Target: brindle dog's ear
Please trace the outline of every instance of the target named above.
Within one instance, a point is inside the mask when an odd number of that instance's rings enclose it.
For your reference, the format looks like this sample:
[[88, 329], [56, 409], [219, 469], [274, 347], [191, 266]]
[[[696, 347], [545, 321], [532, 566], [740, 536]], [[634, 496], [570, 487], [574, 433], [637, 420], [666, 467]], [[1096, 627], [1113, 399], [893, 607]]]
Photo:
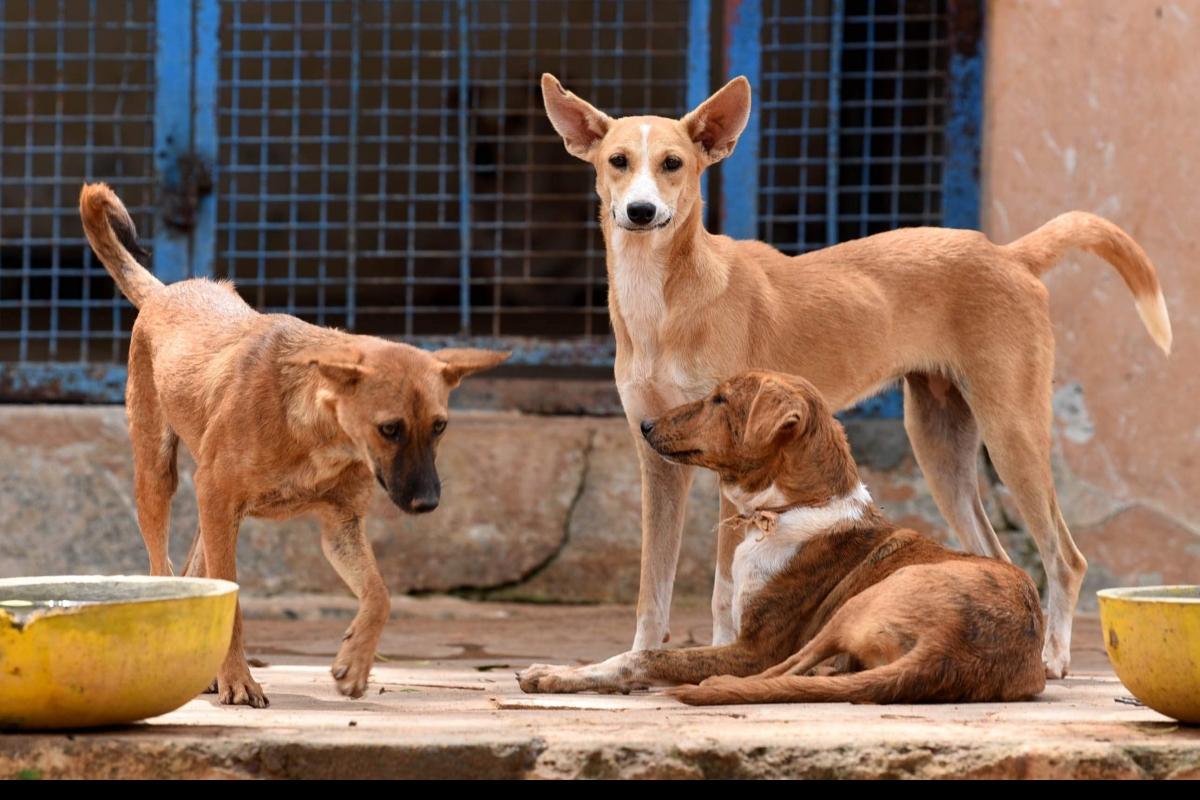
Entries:
[[352, 387], [358, 383], [365, 375], [369, 374], [369, 369], [362, 364], [364, 354], [354, 346], [336, 345], [308, 347], [285, 359], [285, 363], [301, 366], [315, 367], [319, 374], [336, 386], [343, 389]]
[[549, 118], [556, 131], [563, 137], [567, 151], [576, 157], [590, 162], [592, 151], [608, 132], [612, 122], [609, 117], [572, 93], [568, 92], [554, 76], [547, 73], [542, 76], [541, 86], [544, 104]]
[[747, 78], [739, 76], [730, 82], [682, 119], [689, 136], [713, 164], [731, 155], [739, 137], [749, 120], [751, 105], [751, 88]]
[[802, 427], [808, 412], [806, 402], [803, 396], [790, 387], [773, 378], [765, 378], [762, 383], [752, 403], [748, 414], [744, 439], [748, 446], [756, 448], [766, 446], [783, 434], [793, 433]]
[[457, 387], [466, 376], [475, 372], [492, 368], [511, 357], [511, 351], [495, 351], [475, 349], [443, 349], [432, 353], [433, 357], [442, 363], [442, 374], [451, 389]]

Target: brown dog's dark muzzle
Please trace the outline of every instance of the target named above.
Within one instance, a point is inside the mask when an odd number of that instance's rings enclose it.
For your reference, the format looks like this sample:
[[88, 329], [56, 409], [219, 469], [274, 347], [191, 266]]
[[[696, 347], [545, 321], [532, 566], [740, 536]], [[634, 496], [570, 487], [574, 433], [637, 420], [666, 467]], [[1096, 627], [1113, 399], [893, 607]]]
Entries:
[[440, 502], [441, 483], [436, 469], [432, 447], [426, 447], [416, 453], [404, 451], [397, 453], [392, 465], [390, 480], [385, 480], [377, 472], [377, 478], [384, 487], [393, 503], [403, 512], [414, 514], [428, 513], [436, 509]]

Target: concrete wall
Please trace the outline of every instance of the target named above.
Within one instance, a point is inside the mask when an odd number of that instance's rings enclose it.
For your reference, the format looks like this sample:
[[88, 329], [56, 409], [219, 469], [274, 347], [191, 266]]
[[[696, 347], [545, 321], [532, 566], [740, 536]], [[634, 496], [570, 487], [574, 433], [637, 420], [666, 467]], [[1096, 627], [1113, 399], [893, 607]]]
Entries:
[[1065, 516], [1092, 567], [1092, 583], [1200, 582], [1200, 412], [1197, 356], [1200, 352], [1200, 243], [1200, 102], [1200, 0], [1149, 2], [1122, 0], [989, 0], [984, 157], [984, 217], [986, 230], [996, 242], [1011, 242], [1064, 210], [1083, 209], [1112, 219], [1141, 243], [1159, 270], [1174, 328], [1174, 352], [1168, 360], [1154, 348], [1118, 275], [1098, 258], [1076, 253], [1046, 277], [1057, 334], [1056, 404], [1059, 484], [1068, 499]]

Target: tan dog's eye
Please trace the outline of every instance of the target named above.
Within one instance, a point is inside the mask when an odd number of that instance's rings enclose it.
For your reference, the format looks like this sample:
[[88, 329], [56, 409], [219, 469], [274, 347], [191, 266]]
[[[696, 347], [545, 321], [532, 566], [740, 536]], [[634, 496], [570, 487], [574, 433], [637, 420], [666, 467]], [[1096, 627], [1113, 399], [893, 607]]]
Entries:
[[670, 156], [665, 159], [663, 166], [666, 171], [674, 171], [679, 169], [682, 165], [682, 161], [678, 157]]
[[612, 166], [619, 168], [625, 168], [627, 165], [627, 158], [623, 155], [618, 154], [610, 157], [609, 162]]
[[433, 436], [440, 436], [445, 430], [447, 426], [447, 420], [437, 420], [433, 426]]
[[388, 423], [378, 426], [378, 430], [381, 436], [387, 439], [395, 441], [399, 439], [403, 434], [404, 428], [402, 422], [397, 421]]
[[712, 405], [719, 405], [724, 404], [727, 402], [726, 398], [722, 395], [716, 395], [712, 400]]

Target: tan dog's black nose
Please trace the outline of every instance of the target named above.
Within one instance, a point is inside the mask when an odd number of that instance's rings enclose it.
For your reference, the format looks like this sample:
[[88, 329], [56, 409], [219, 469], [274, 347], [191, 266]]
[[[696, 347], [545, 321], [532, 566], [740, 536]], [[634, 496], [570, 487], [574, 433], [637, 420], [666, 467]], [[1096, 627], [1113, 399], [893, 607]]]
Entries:
[[630, 222], [639, 225], [647, 225], [653, 222], [658, 210], [654, 204], [641, 202], [643, 203], [632, 203], [628, 205], [626, 211]]
[[653, 431], [656, 423], [651, 419], [645, 419], [640, 424], [641, 431], [644, 437], [648, 437]]

